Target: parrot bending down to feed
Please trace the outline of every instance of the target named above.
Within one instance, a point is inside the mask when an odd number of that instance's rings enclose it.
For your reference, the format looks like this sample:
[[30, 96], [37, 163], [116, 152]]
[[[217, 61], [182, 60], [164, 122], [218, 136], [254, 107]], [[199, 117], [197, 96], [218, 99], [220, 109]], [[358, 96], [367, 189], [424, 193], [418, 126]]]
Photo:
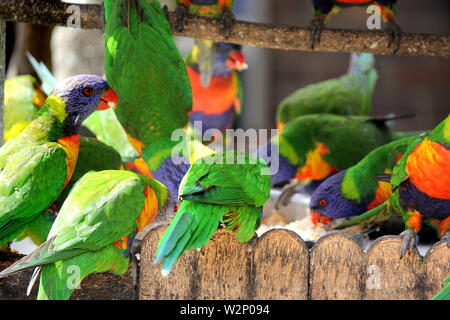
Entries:
[[156, 0], [143, 1], [133, 0], [119, 1], [108, 0], [104, 1], [106, 21], [105, 42], [105, 67], [108, 81], [119, 97], [120, 106], [115, 112], [133, 147], [144, 161], [151, 176], [168, 187], [172, 197], [176, 200], [179, 183], [189, 167], [189, 161], [175, 163], [172, 159], [172, 150], [181, 143], [173, 137], [174, 133], [183, 132], [189, 123], [188, 114], [192, 109], [192, 92], [185, 64], [173, 40], [170, 26], [160, 5]]
[[220, 18], [222, 32], [227, 39], [230, 35], [232, 26], [235, 20], [232, 10], [235, 2], [235, 0], [176, 0], [177, 5], [175, 13], [177, 17], [175, 29], [179, 32], [183, 31], [187, 16], [189, 14], [206, 17], [215, 18]]
[[77, 181], [85, 174], [90, 171], [113, 170], [119, 170], [122, 164], [120, 154], [112, 148], [93, 138], [84, 137], [80, 137], [80, 144], [77, 162], [71, 180], [63, 190], [57, 200], [47, 209], [30, 222], [25, 229], [16, 239], [16, 242], [29, 236], [36, 245], [39, 245], [46, 241], [48, 234], [55, 219], [62, 205], [76, 181]]
[[194, 121], [199, 121], [202, 125], [200, 134], [203, 136], [206, 130], [213, 129], [217, 129], [224, 133], [226, 129], [231, 128], [235, 121], [236, 117], [240, 114], [243, 101], [243, 90], [238, 72], [247, 68], [244, 56], [239, 45], [224, 43], [215, 43], [215, 61], [211, 81], [207, 87], [202, 86], [201, 75], [199, 67], [199, 48], [196, 44], [187, 59], [186, 57], [187, 69], [192, 89], [193, 103], [192, 111], [189, 116], [191, 127], [194, 125]]
[[324, 113], [301, 116], [290, 122], [288, 126], [277, 136], [272, 138], [270, 142], [258, 150], [258, 156], [263, 157], [270, 167], [274, 158], [278, 160], [278, 170], [272, 174], [271, 179], [272, 185], [293, 179], [294, 183], [284, 189], [276, 204], [277, 209], [283, 205], [287, 205], [293, 195], [297, 192], [296, 188], [300, 185], [311, 180], [322, 180], [333, 174], [357, 164], [361, 160], [372, 150], [397, 138], [398, 134], [392, 133], [385, 122], [402, 118], [407, 116], [397, 116], [377, 118], [364, 116], [344, 116]]
[[193, 163], [181, 182], [179, 195], [182, 200], [180, 207], [167, 230], [159, 241], [156, 255], [155, 264], [162, 260], [162, 275], [168, 275], [176, 261], [184, 251], [203, 247], [218, 228], [220, 223], [224, 223], [229, 230], [235, 230], [237, 240], [241, 242], [249, 241], [260, 224], [262, 213], [262, 207], [269, 198], [270, 188], [270, 179], [268, 167], [263, 160], [246, 154], [231, 151], [217, 153], [200, 159]]
[[314, 84], [309, 85], [294, 92], [284, 99], [278, 107], [276, 116], [277, 128], [281, 131], [286, 125], [290, 121], [300, 116], [311, 114], [327, 113], [345, 115], [369, 115], [372, 110], [372, 97], [378, 76], [375, 66], [375, 60], [373, 55], [365, 53], [361, 54], [354, 54], [351, 55], [348, 73], [340, 77], [331, 79]]
[[97, 109], [105, 109], [116, 105], [117, 97], [106, 81], [95, 75], [78, 75], [68, 78], [59, 84], [47, 98], [40, 112], [39, 117], [34, 120], [17, 136], [7, 141], [0, 149], [0, 246], [13, 240], [29, 223], [54, 202], [71, 179], [77, 161], [80, 139], [79, 132], [81, 124], [89, 115]]
[[[122, 274], [127, 271], [131, 254], [135, 251], [134, 237], [154, 220], [165, 208], [168, 196], [168, 191], [163, 185], [156, 181], [129, 171], [121, 170], [109, 170], [97, 172], [90, 172], [85, 175], [77, 182], [64, 203], [50, 231], [47, 241], [30, 254], [15, 263], [0, 273], [0, 278], [30, 268], [36, 268], [30, 283], [29, 289], [40, 274], [40, 281], [38, 299], [47, 299], [56, 300], [69, 299], [74, 289], [88, 274], [110, 271], [117, 274]], [[73, 267], [78, 267], [79, 277], [72, 286], [68, 286], [69, 277], [73, 277]]]
[[316, 43], [320, 43], [322, 30], [330, 15], [333, 11], [335, 9], [357, 6], [362, 6], [366, 7], [370, 5], [376, 5], [380, 10], [381, 16], [384, 22], [388, 24], [387, 30], [388, 36], [388, 47], [394, 47], [394, 54], [397, 53], [400, 47], [402, 32], [400, 26], [395, 22], [396, 18], [396, 14], [395, 11], [397, 0], [312, 0], [314, 12], [314, 18], [310, 25], [311, 33], [310, 37], [311, 49], [314, 49]]
[[30, 75], [23, 75], [5, 80], [4, 87], [5, 91], [4, 104], [4, 142], [19, 134], [28, 124], [38, 116], [39, 110], [42, 106], [45, 100], [45, 95], [42, 90], [38, 85], [36, 79]]
[[363, 159], [359, 163], [328, 178], [316, 189], [311, 198], [310, 205], [310, 213], [313, 224], [316, 226], [320, 223], [324, 224], [339, 218], [346, 218], [359, 215], [385, 202], [391, 195], [391, 188], [390, 184], [383, 181], [376, 181], [376, 175], [384, 173], [392, 173], [392, 170], [397, 162], [412, 142], [416, 140], [418, 136], [413, 136], [394, 141], [379, 147], [372, 151]]
[[421, 229], [423, 220], [426, 220], [437, 229], [439, 236], [446, 240], [450, 247], [450, 121], [450, 115], [429, 133], [416, 139], [408, 148], [393, 170], [392, 176], [380, 176], [379, 179], [390, 182], [392, 189], [392, 195], [389, 199], [379, 206], [338, 226], [338, 229], [357, 224], [364, 225], [381, 222], [388, 219], [394, 214], [400, 214], [405, 222], [406, 230], [400, 234], [402, 240], [401, 256], [415, 248], [416, 242], [416, 235]]

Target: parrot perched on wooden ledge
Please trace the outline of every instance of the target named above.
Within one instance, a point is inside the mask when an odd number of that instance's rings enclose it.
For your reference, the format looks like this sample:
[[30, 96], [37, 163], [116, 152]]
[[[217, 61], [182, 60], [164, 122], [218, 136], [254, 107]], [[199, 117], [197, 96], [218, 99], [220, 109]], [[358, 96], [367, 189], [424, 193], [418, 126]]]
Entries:
[[384, 22], [387, 22], [388, 26], [387, 30], [388, 36], [388, 47], [393, 46], [393, 54], [397, 53], [400, 47], [402, 32], [400, 26], [395, 22], [396, 18], [396, 14], [395, 11], [397, 0], [312, 0], [314, 11], [314, 18], [310, 25], [311, 33], [310, 40], [312, 49], [314, 49], [316, 43], [320, 43], [321, 36], [321, 32], [329, 16], [335, 8], [343, 8], [355, 6], [362, 6], [366, 7], [370, 5], [374, 5], [378, 6], [381, 12], [381, 16]]
[[[4, 277], [29, 268], [36, 268], [31, 279], [29, 289], [40, 274], [40, 281], [38, 299], [63, 300], [69, 299], [73, 291], [88, 274], [108, 271], [118, 274], [124, 274], [128, 269], [130, 258], [130, 253], [134, 253], [134, 239], [136, 235], [157, 218], [159, 214], [166, 210], [168, 195], [167, 189], [157, 181], [129, 171], [121, 170], [108, 170], [97, 172], [90, 172], [85, 175], [77, 182], [64, 203], [50, 231], [47, 241], [31, 253], [1, 272], [0, 277]], [[70, 278], [76, 281], [71, 287], [67, 285]], [[74, 268], [80, 277], [74, 279]]]

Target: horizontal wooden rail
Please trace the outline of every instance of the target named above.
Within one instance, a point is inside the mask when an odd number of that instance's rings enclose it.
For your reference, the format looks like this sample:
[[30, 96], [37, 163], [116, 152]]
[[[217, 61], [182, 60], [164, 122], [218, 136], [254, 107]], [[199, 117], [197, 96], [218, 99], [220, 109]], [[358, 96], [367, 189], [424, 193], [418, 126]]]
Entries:
[[[178, 36], [198, 38], [237, 43], [241, 44], [266, 48], [289, 50], [310, 51], [309, 42], [309, 28], [292, 26], [236, 21], [232, 29], [231, 36], [227, 39], [221, 34], [218, 21], [208, 18], [189, 16], [184, 32], [177, 32], [173, 29], [174, 34]], [[0, 0], [0, 16], [4, 19], [39, 24], [66, 26], [73, 26], [73, 21], [69, 17], [73, 14], [73, 10], [67, 9], [74, 4], [50, 0]], [[322, 42], [316, 46], [315, 51], [330, 52], [365, 52], [383, 55], [391, 55], [393, 50], [387, 47], [387, 35], [381, 31], [368, 31], [325, 29], [322, 34]], [[450, 36], [443, 35], [417, 34], [403, 33], [401, 48], [396, 55], [421, 56], [429, 56], [450, 59]], [[103, 9], [101, 5], [89, 4], [76, 4], [80, 11], [80, 27], [86, 29], [104, 29]], [[175, 13], [169, 13], [168, 17], [173, 27], [175, 20]]]

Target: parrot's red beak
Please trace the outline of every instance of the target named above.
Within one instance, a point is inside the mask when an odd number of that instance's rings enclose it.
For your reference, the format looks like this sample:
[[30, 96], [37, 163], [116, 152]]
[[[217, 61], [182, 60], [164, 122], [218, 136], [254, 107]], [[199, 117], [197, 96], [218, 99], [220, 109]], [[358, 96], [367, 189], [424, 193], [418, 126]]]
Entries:
[[245, 62], [245, 57], [242, 51], [234, 51], [229, 54], [227, 62], [227, 66], [232, 69], [235, 70], [240, 71], [244, 70], [248, 68], [248, 66]]
[[117, 106], [118, 102], [118, 98], [115, 92], [112, 88], [111, 88], [104, 92], [104, 93], [100, 99], [100, 102], [98, 106], [97, 110], [105, 110], [111, 108], [115, 109]]
[[324, 224], [328, 223], [332, 221], [333, 221], [333, 219], [322, 215], [319, 213], [315, 212], [311, 212], [310, 214], [311, 220], [313, 224], [313, 225], [317, 227], [319, 223]]

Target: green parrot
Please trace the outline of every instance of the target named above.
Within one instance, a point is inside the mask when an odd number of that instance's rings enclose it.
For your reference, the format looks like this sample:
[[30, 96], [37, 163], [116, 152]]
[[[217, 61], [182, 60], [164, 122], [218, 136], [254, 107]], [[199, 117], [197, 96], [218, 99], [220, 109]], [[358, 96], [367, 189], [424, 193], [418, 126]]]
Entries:
[[400, 234], [402, 239], [401, 256], [414, 249], [416, 244], [416, 235], [421, 229], [423, 221], [429, 223], [437, 229], [439, 235], [450, 245], [450, 165], [450, 115], [429, 133], [416, 139], [408, 148], [393, 170], [392, 175], [381, 175], [377, 178], [382, 181], [390, 182], [392, 189], [392, 195], [389, 199], [379, 206], [338, 226], [337, 229], [357, 224], [362, 225], [376, 224], [397, 215], [401, 216], [405, 222], [406, 230]]
[[56, 200], [70, 180], [76, 165], [78, 155], [80, 138], [79, 133], [81, 123], [93, 112], [97, 109], [104, 109], [117, 103], [117, 97], [106, 81], [95, 75], [79, 75], [68, 78], [59, 84], [47, 98], [40, 112], [39, 117], [34, 120], [17, 136], [7, 141], [0, 149], [0, 246], [11, 241], [35, 218]]
[[[128, 140], [127, 135], [112, 109], [110, 109], [99, 112], [95, 112], [84, 121], [83, 126], [87, 128], [96, 136], [98, 140], [114, 148], [120, 153], [123, 162], [131, 162], [139, 156]], [[46, 94], [50, 94], [50, 93], [56, 85], [57, 81], [54, 76], [42, 62], [38, 62], [31, 54], [27, 54], [28, 58], [31, 64], [42, 83], [43, 90]]]
[[175, 197], [179, 183], [189, 166], [188, 162], [176, 164], [171, 159], [173, 149], [179, 145], [179, 141], [172, 139], [174, 133], [183, 131], [188, 125], [188, 114], [192, 108], [192, 92], [185, 64], [172, 38], [170, 26], [160, 5], [156, 0], [142, 1], [133, 0], [119, 1], [108, 0], [104, 2], [106, 21], [105, 43], [106, 47], [105, 52], [106, 74], [108, 81], [118, 94], [120, 106], [116, 111], [117, 117], [127, 133], [130, 141], [137, 152], [144, 160], [152, 177], [166, 185]]
[[70, 181], [61, 193], [57, 200], [47, 209], [30, 222], [22, 233], [14, 240], [18, 241], [28, 237], [37, 245], [42, 244], [46, 239], [53, 223], [62, 205], [76, 181], [77, 181], [85, 174], [90, 171], [113, 170], [117, 170], [121, 168], [122, 164], [120, 154], [111, 147], [93, 138], [84, 137], [80, 137], [80, 145], [78, 157], [74, 172]]
[[30, 75], [23, 75], [5, 80], [4, 87], [4, 130], [3, 128], [4, 142], [19, 134], [28, 124], [38, 116], [40, 107], [41, 107], [45, 100], [45, 95], [37, 83], [36, 79]]
[[90, 172], [86, 174], [76, 183], [62, 207], [51, 229], [46, 242], [41, 245], [33, 252], [15, 263], [0, 273], [0, 278], [30, 268], [36, 268], [31, 281], [31, 287], [40, 273], [40, 281], [38, 299], [64, 300], [69, 299], [73, 291], [88, 274], [110, 271], [116, 274], [122, 274], [126, 272], [129, 266], [130, 254], [134, 252], [133, 241], [137, 233], [141, 231], [153, 221], [157, 215], [164, 210], [168, 197], [168, 190], [157, 181], [129, 171], [121, 170], [108, 170], [97, 172]]
[[227, 229], [236, 231], [236, 239], [241, 242], [249, 241], [260, 224], [262, 213], [262, 207], [269, 198], [270, 188], [270, 179], [268, 167], [263, 160], [246, 154], [230, 151], [217, 153], [200, 159], [193, 163], [184, 177], [180, 185], [179, 196], [182, 200], [180, 207], [167, 230], [159, 241], [156, 255], [155, 264], [162, 260], [162, 275], [168, 275], [176, 261], [184, 251], [202, 247], [206, 244], [222, 222], [226, 225]]
[[292, 184], [285, 188], [277, 202], [276, 207], [288, 204], [291, 198], [297, 191], [298, 186], [310, 181], [320, 181], [337, 172], [351, 167], [356, 164], [374, 149], [406, 134], [393, 134], [385, 122], [406, 117], [404, 116], [397, 116], [377, 118], [364, 116], [346, 116], [324, 113], [301, 116], [290, 122], [288, 126], [278, 135], [274, 137], [265, 145], [258, 150], [257, 154], [265, 160], [271, 168], [278, 169], [271, 172], [271, 181], [273, 185], [294, 179]]
[[338, 78], [331, 79], [307, 86], [296, 91], [283, 100], [278, 107], [276, 116], [277, 126], [278, 130], [283, 130], [287, 123], [299, 116], [310, 114], [327, 113], [346, 115], [368, 115], [372, 110], [372, 97], [378, 76], [375, 67], [375, 60], [372, 54], [362, 53], [364, 54], [352, 54], [348, 73]]
[[437, 294], [431, 299], [433, 300], [450, 300], [450, 276], [448, 276], [443, 283], [445, 287]]

